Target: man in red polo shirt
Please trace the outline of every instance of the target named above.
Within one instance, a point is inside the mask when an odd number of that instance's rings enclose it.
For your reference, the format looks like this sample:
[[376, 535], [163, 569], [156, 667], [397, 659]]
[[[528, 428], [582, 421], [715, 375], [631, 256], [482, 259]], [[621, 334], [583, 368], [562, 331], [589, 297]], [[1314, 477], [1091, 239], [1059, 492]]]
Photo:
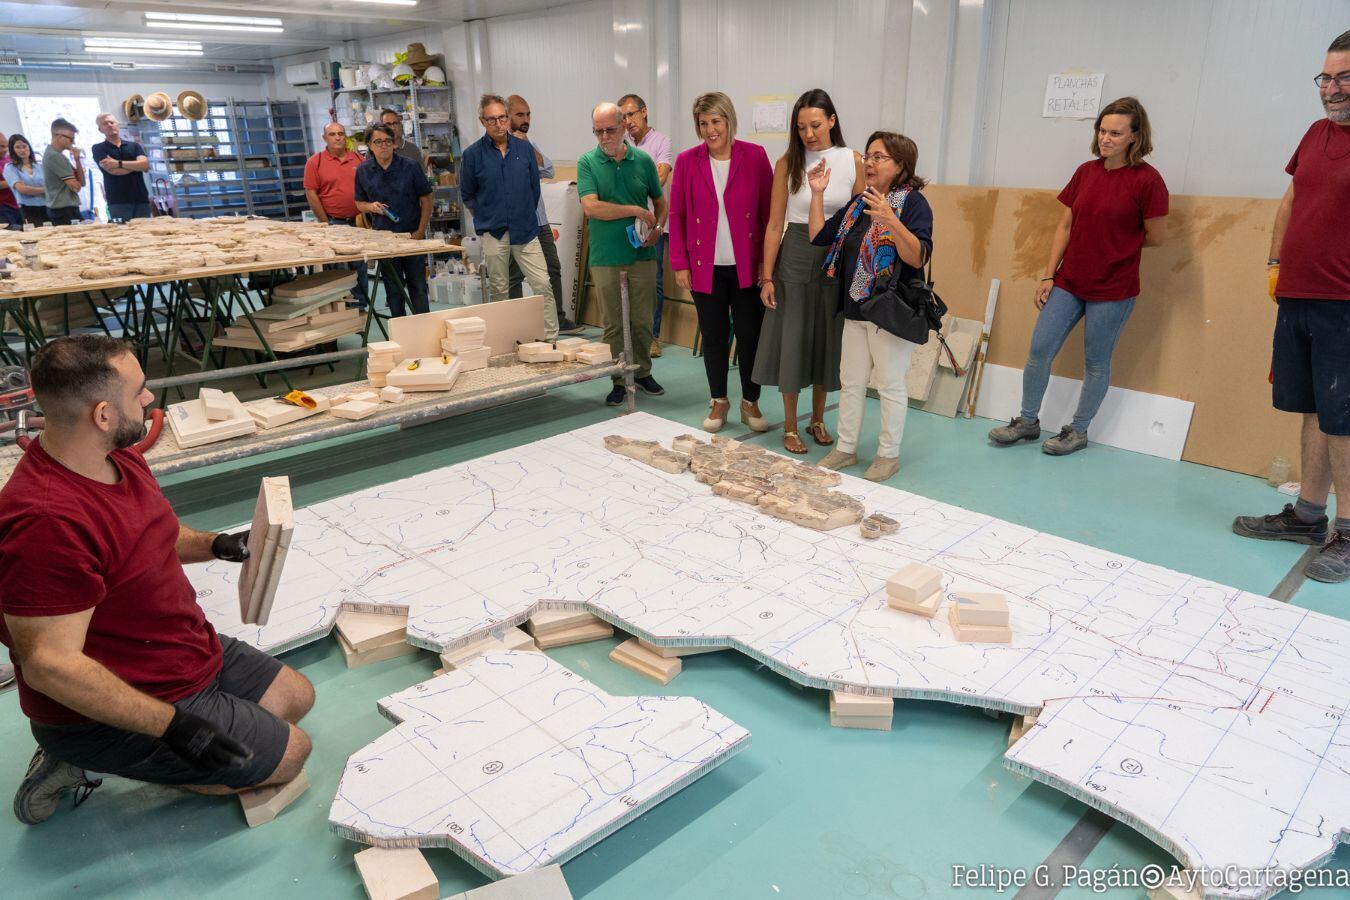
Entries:
[[[347, 148], [347, 137], [344, 126], [337, 122], [329, 122], [322, 135], [326, 148], [310, 157], [305, 166], [303, 184], [309, 205], [318, 221], [333, 225], [355, 226], [357, 213], [354, 196], [356, 168], [364, 161], [359, 155]], [[366, 262], [348, 263], [357, 273], [357, 285], [353, 292], [360, 308], [365, 309], [368, 303], [368, 276]]]
[[[1270, 257], [1271, 295], [1279, 305], [1274, 337], [1273, 372], [1273, 405], [1278, 409], [1301, 414], [1301, 485], [1298, 500], [1274, 515], [1237, 517], [1232, 530], [1245, 537], [1322, 545], [1321, 551], [1304, 567], [1306, 576], [1315, 580], [1334, 583], [1350, 580], [1350, 425], [1350, 246], [1345, 242], [1347, 212], [1350, 208], [1350, 34], [1348, 30], [1332, 42], [1320, 73], [1315, 78], [1326, 115], [1307, 130], [1285, 170], [1293, 177], [1274, 222]], [[1340, 497], [1333, 526], [1326, 517], [1328, 497], [1333, 483]]]
[[77, 805], [98, 783], [86, 770], [217, 794], [290, 781], [298, 775], [311, 747], [308, 737], [294, 725], [313, 705], [313, 688], [302, 675], [248, 645], [217, 635], [198, 604], [182, 563], [245, 559], [247, 534], [201, 533], [179, 522], [134, 444], [144, 435], [144, 409], [153, 399], [131, 346], [100, 334], [59, 338], [33, 356], [31, 384], [47, 422], [41, 437], [30, 445], [0, 494], [0, 641], [9, 647], [17, 670], [20, 703], [39, 746], [14, 799], [14, 813], [23, 824], [38, 824], [53, 815], [63, 792], [77, 790]]

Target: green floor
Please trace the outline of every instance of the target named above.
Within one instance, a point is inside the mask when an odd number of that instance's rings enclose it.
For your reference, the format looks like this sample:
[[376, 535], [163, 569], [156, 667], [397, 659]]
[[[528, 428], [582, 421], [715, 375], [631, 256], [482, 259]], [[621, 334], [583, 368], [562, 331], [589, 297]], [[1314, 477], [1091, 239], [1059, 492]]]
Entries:
[[[825, 693], [796, 687], [733, 652], [686, 658], [683, 673], [666, 690], [608, 661], [608, 641], [551, 651], [555, 658], [614, 694], [673, 693], [698, 696], [752, 731], [750, 749], [563, 867], [574, 896], [603, 900], [643, 898], [918, 898], [950, 895], [953, 864], [1036, 867], [1081, 819], [1086, 807], [1051, 789], [1010, 774], [1000, 764], [1009, 722], [945, 704], [901, 701], [889, 734], [829, 728]], [[284, 656], [317, 686], [318, 705], [304, 723], [316, 746], [308, 767], [312, 789], [273, 824], [248, 830], [234, 799], [206, 799], [111, 778], [84, 806], [29, 829], [0, 814], [0, 897], [362, 897], [351, 856], [358, 847], [329, 833], [326, 814], [345, 757], [390, 727], [376, 712], [376, 699], [431, 675], [438, 662], [430, 653], [348, 671], [331, 639]], [[1044, 456], [1033, 446], [994, 450], [983, 440], [990, 423], [910, 414], [895, 486], [1090, 544], [1264, 594], [1279, 583], [1304, 548], [1240, 540], [1227, 530], [1234, 514], [1277, 510], [1284, 498], [1258, 479], [1099, 447], [1063, 460]], [[289, 474], [301, 505], [483, 455], [613, 417], [600, 401], [608, 386], [591, 382], [505, 408], [403, 431], [387, 430], [258, 463], [166, 477], [165, 492], [188, 523], [213, 530], [248, 519], [261, 475]], [[640, 409], [697, 427], [707, 408], [701, 362], [674, 348], [655, 364], [667, 396], [640, 399]], [[0, 798], [12, 795], [34, 746], [12, 691], [0, 700]], [[1114, 825], [1085, 861], [1088, 867], [1171, 865], [1167, 855], [1123, 825]], [[482, 884], [486, 880], [447, 850], [429, 850], [444, 895]], [[1306, 584], [1291, 601], [1331, 615], [1345, 615], [1350, 589]], [[862, 449], [875, 442], [877, 410], [870, 408]], [[775, 420], [777, 393], [769, 391], [763, 409]], [[1069, 888], [1061, 897], [1091, 897], [1087, 888]], [[1350, 851], [1343, 849], [1333, 864], [1350, 867]], [[777, 448], [781, 432], [757, 439]]]

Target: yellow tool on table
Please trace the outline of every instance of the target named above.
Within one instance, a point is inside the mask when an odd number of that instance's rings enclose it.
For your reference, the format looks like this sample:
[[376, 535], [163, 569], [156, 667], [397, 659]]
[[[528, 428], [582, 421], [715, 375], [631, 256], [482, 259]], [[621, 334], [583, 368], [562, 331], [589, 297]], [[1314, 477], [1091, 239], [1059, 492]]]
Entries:
[[276, 398], [279, 401], [286, 402], [307, 409], [312, 410], [317, 408], [317, 401], [307, 393], [297, 389]]
[[407, 365], [407, 371], [414, 371], [420, 367], [420, 359], [416, 359]]

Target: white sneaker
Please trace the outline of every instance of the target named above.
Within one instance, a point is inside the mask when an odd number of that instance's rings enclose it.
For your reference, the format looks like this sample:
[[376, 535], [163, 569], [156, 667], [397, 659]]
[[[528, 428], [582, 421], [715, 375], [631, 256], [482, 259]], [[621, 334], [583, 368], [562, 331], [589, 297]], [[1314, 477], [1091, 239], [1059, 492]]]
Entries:
[[819, 463], [822, 468], [837, 470], [856, 465], [858, 461], [856, 453], [847, 453], [835, 448], [830, 451]]

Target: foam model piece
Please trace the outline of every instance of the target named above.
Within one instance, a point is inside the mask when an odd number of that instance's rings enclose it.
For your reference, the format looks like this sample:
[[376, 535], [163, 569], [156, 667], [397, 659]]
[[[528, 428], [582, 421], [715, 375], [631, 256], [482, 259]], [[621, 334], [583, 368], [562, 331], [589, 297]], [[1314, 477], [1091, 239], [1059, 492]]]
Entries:
[[[188, 566], [188, 575], [217, 630], [275, 653], [328, 634], [338, 610], [358, 603], [407, 607], [409, 643], [438, 652], [454, 650], [551, 608], [591, 612], [654, 647], [734, 649], [803, 687], [941, 701], [1038, 717], [1037, 725], [1006, 753], [1005, 765], [1122, 819], [1193, 869], [1204, 869], [1222, 884], [1210, 894], [1256, 898], [1271, 893], [1224, 882], [1224, 867], [1305, 869], [1324, 864], [1350, 827], [1350, 781], [1341, 750], [1350, 714], [1350, 622], [847, 475], [838, 489], [900, 522], [900, 531], [883, 541], [868, 541], [852, 528], [821, 534], [717, 497], [691, 478], [660, 472], [604, 448], [612, 423], [602, 423], [297, 510], [295, 536], [268, 627], [240, 626], [234, 597], [240, 566], [216, 561]], [[900, 615], [887, 607], [886, 581], [905, 559], [941, 570], [946, 593], [1003, 592], [1016, 628], [1011, 644], [968, 644], [956, 640], [947, 619]], [[696, 468], [714, 445], [687, 434], [687, 426], [638, 412], [624, 417], [624, 434], [689, 452]]]
[[370, 900], [436, 900], [439, 896], [439, 884], [435, 874], [420, 851], [411, 848], [391, 849], [373, 847], [354, 854], [354, 862]]
[[487, 368], [491, 355], [491, 348], [484, 346], [476, 349], [456, 352], [455, 357], [461, 364], [461, 371], [464, 372]]
[[538, 650], [535, 640], [530, 634], [518, 627], [506, 629], [501, 635], [491, 634], [481, 639], [453, 650], [441, 653], [440, 658], [445, 671], [450, 671], [478, 656], [491, 652], [514, 651], [528, 652]]
[[406, 392], [431, 391], [445, 391], [453, 387], [461, 368], [460, 361], [456, 357], [439, 356], [402, 361], [386, 375], [387, 386], [399, 387]]
[[314, 409], [286, 402], [276, 398], [266, 398], [246, 403], [244, 407], [259, 429], [269, 429], [292, 423], [328, 411], [330, 407], [329, 399], [315, 395], [313, 398], [316, 404]]
[[397, 727], [350, 756], [328, 816], [335, 834], [382, 847], [446, 846], [490, 878], [511, 876], [567, 861], [747, 747], [749, 732], [693, 697], [614, 697], [540, 653], [501, 652], [478, 656], [454, 670], [379, 701], [379, 708]]
[[306, 772], [302, 769], [299, 775], [291, 781], [284, 784], [267, 786], [241, 792], [237, 795], [248, 827], [252, 828], [274, 820], [284, 809], [296, 801], [310, 786]]
[[199, 393], [199, 398], [202, 402], [205, 413], [208, 420], [214, 422], [227, 420], [233, 417], [234, 409], [237, 399], [233, 393], [228, 394], [218, 389], [202, 387]]
[[267, 625], [294, 531], [294, 513], [288, 476], [262, 478], [248, 539], [249, 556], [241, 565], [238, 591], [240, 619], [245, 624]]
[[229, 417], [214, 421], [209, 418], [203, 400], [199, 398], [172, 404], [168, 407], [167, 418], [176, 443], [180, 449], [188, 449], [232, 438], [256, 433], [257, 427], [252, 417], [239, 400], [232, 394], [224, 394], [220, 402], [229, 409]]
[[609, 655], [610, 660], [630, 670], [659, 682], [663, 685], [667, 684], [682, 671], [682, 661], [678, 658], [664, 656], [645, 647], [640, 640], [634, 638], [617, 645]]
[[830, 723], [833, 727], [887, 731], [891, 731], [894, 709], [894, 700], [890, 697], [877, 697], [839, 691], [830, 691], [829, 703]]
[[558, 865], [551, 865], [493, 883], [459, 894], [451, 895], [443, 900], [575, 900]]
[[519, 361], [525, 363], [560, 362], [565, 360], [564, 351], [556, 350], [551, 343], [543, 342], [529, 342], [519, 345], [516, 354]]

